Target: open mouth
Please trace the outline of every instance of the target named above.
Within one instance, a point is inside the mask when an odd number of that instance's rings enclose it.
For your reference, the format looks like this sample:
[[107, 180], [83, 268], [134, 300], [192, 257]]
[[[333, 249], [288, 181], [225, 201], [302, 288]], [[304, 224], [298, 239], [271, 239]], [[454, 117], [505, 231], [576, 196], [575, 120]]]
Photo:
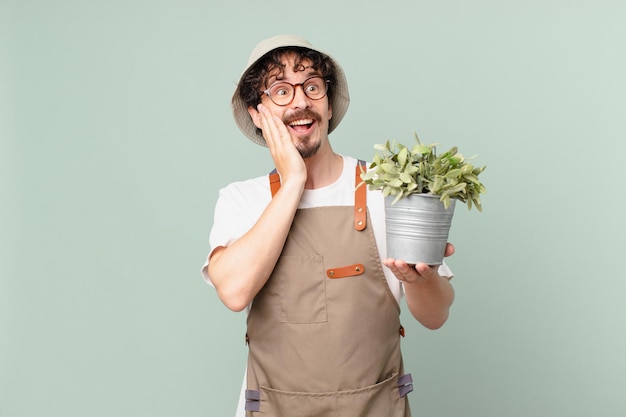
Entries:
[[289, 122], [288, 124], [290, 128], [299, 133], [304, 133], [310, 130], [314, 123], [314, 119], [300, 119]]

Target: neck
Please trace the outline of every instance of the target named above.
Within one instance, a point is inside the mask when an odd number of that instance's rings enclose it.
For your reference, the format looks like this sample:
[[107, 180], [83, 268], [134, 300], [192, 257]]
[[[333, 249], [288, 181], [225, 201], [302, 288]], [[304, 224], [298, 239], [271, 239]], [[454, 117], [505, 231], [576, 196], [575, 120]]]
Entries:
[[305, 184], [305, 189], [315, 189], [324, 187], [329, 185], [336, 181], [340, 176], [343, 170], [343, 158], [329, 149], [328, 152], [320, 152], [312, 157], [306, 159], [305, 163], [307, 167], [307, 180]]

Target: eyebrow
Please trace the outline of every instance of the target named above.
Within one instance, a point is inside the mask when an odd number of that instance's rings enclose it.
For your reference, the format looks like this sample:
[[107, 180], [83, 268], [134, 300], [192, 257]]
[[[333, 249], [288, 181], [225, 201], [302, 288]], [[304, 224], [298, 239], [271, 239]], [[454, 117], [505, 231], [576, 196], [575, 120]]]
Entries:
[[[269, 86], [276, 82], [281, 81], [285, 81], [284, 75], [285, 73], [284, 69], [276, 75], [272, 75], [268, 77], [265, 84]], [[306, 66], [303, 71], [298, 71], [304, 73], [308, 78], [314, 76], [322, 76], [321, 71], [310, 66]]]

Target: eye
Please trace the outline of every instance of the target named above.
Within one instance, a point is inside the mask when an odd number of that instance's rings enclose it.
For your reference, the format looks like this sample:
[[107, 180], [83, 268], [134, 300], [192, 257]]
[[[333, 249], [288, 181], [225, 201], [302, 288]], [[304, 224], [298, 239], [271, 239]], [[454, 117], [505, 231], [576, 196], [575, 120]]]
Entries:
[[306, 90], [311, 93], [315, 93], [319, 91], [320, 88], [318, 84], [314, 82], [312, 83], [311, 83], [306, 86]]
[[308, 94], [309, 93], [315, 95], [321, 94], [323, 91], [323, 87], [324, 81], [323, 79], [319, 77], [315, 77], [305, 82], [305, 86], [304, 88]]
[[277, 97], [286, 96], [290, 94], [290, 86], [286, 84], [278, 84], [271, 87], [270, 92], [271, 95]]

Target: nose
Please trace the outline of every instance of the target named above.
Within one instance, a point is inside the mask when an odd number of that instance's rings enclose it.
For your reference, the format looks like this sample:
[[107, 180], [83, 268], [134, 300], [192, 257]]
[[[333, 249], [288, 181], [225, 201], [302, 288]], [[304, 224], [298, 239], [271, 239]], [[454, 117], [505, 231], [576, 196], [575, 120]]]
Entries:
[[291, 105], [296, 108], [301, 108], [301, 109], [310, 107], [311, 103], [310, 99], [304, 92], [304, 85], [299, 84], [294, 87], [294, 97]]

